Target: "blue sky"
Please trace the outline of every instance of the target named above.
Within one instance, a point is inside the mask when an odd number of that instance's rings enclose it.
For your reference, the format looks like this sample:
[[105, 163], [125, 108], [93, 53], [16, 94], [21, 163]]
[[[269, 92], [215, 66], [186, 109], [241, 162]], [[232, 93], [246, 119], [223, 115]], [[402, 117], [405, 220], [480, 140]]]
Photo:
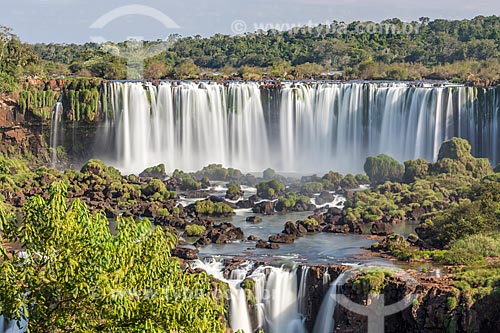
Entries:
[[[164, 38], [173, 33], [188, 36], [196, 35], [209, 36], [216, 33], [233, 34], [232, 26], [238, 30], [254, 31], [255, 27], [273, 24], [288, 25], [315, 23], [323, 23], [334, 20], [349, 22], [353, 20], [370, 20], [377, 21], [387, 18], [398, 17], [405, 20], [416, 20], [420, 17], [460, 19], [473, 17], [479, 15], [500, 15], [500, 0], [415, 0], [411, 1], [383, 0], [204, 0], [135, 0], [129, 1], [111, 0], [2, 0], [0, 12], [0, 25], [11, 26], [24, 42], [86, 42], [97, 36], [106, 40], [123, 40], [129, 37], [139, 37], [151, 40]], [[153, 8], [176, 23], [178, 29], [169, 24], [163, 24], [149, 15], [114, 15], [111, 21], [101, 28], [96, 29], [89, 28], [98, 18], [115, 9], [134, 4]], [[152, 11], [143, 11], [144, 14]]]

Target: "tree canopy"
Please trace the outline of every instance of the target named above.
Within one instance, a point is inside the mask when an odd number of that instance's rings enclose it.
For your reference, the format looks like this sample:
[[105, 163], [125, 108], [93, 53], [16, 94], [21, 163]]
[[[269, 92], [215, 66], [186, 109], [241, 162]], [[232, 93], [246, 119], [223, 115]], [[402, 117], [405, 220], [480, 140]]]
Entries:
[[0, 211], [0, 233], [9, 244], [17, 244], [25, 251], [25, 255], [14, 254], [9, 255], [2, 245], [0, 256], [0, 314], [15, 320], [21, 316], [27, 318], [30, 332], [49, 332], [66, 331], [89, 332], [101, 331], [116, 332], [225, 332], [223, 301], [219, 304], [214, 291], [218, 288], [205, 273], [195, 274], [182, 270], [179, 262], [170, 256], [170, 251], [177, 241], [175, 236], [159, 228], [153, 228], [148, 219], [135, 221], [131, 218], [118, 218], [116, 222], [116, 234], [111, 233], [108, 221], [103, 213], [90, 214], [85, 204], [77, 199], [67, 206], [64, 185], [53, 184], [50, 189], [50, 199], [45, 200], [40, 196], [32, 197], [25, 206], [22, 223], [15, 217]]

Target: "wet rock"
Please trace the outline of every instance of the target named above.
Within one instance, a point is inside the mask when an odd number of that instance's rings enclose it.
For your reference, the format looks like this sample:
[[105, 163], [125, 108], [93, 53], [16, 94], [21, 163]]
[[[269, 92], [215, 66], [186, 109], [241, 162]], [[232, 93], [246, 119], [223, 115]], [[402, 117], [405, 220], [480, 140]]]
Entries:
[[209, 192], [208, 191], [200, 190], [194, 190], [192, 191], [187, 191], [183, 193], [184, 198], [193, 199], [206, 198], [209, 194]]
[[275, 212], [274, 205], [275, 207], [274, 202], [268, 201], [264, 201], [257, 204], [255, 204], [252, 210], [254, 213], [266, 215], [273, 215]]
[[276, 234], [278, 235], [273, 235], [269, 237], [269, 241], [270, 243], [287, 244], [293, 244], [296, 238], [295, 236], [287, 234]]
[[342, 209], [341, 209], [337, 207], [331, 207], [330, 209], [329, 207], [327, 214], [335, 216], [341, 216], [342, 214]]
[[322, 226], [318, 224], [314, 224], [306, 223], [303, 221], [299, 221], [297, 225], [303, 228], [308, 232], [306, 233], [316, 233], [321, 232], [323, 228]]
[[261, 240], [258, 240], [256, 246], [257, 248], [266, 249], [278, 249], [280, 248], [279, 244], [275, 243], [272, 243]]
[[187, 248], [181, 247], [175, 247], [171, 252], [172, 256], [178, 257], [178, 258], [186, 260], [194, 260], [198, 258], [197, 254], [200, 253], [198, 249]]
[[165, 227], [171, 227], [179, 229], [185, 229], [186, 223], [184, 219], [178, 217], [172, 216], [158, 216], [153, 220], [154, 225]]
[[340, 233], [345, 234], [350, 233], [351, 230], [348, 224], [340, 225], [334, 225], [330, 224], [323, 227], [322, 232], [333, 233]]
[[152, 218], [156, 216], [158, 211], [158, 206], [155, 204], [150, 204], [146, 206], [142, 215], [145, 217], [150, 218]]
[[211, 243], [218, 244], [226, 244], [230, 243], [235, 240], [244, 240], [244, 234], [241, 228], [236, 227], [230, 223], [222, 223], [218, 225], [215, 225], [212, 229], [208, 230], [205, 237], [199, 239], [195, 244], [199, 246], [207, 245]]
[[251, 216], [246, 218], [246, 222], [254, 224], [258, 224], [258, 223], [262, 222], [262, 218], [258, 216]]
[[207, 216], [197, 216], [190, 222], [193, 224], [195, 224], [203, 226], [207, 229], [209, 229], [213, 228], [216, 224], [215, 220], [211, 217]]
[[295, 237], [301, 237], [308, 232], [307, 231], [307, 230], [303, 225], [289, 221], [290, 222], [286, 222], [283, 232], [283, 234], [291, 235]]
[[241, 200], [236, 203], [236, 206], [241, 209], [248, 209], [253, 207], [254, 203], [253, 201], [247, 200]]
[[323, 205], [332, 202], [334, 199], [334, 195], [327, 191], [322, 191], [318, 197], [316, 197], [316, 204], [319, 205]]
[[372, 235], [383, 236], [387, 236], [393, 233], [394, 233], [392, 228], [389, 224], [381, 222], [374, 222], [371, 229], [371, 233]]
[[251, 235], [246, 239], [249, 241], [260, 241], [261, 239], [253, 235]]

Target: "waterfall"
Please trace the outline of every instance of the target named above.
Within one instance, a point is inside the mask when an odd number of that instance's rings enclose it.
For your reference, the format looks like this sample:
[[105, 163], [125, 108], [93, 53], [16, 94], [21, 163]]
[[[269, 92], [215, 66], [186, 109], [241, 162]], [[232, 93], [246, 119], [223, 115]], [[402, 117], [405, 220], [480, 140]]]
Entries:
[[230, 326], [235, 332], [240, 330], [244, 333], [251, 333], [253, 332], [247, 307], [247, 301], [245, 291], [241, 286], [242, 281], [245, 279], [247, 271], [238, 269], [232, 271], [230, 280], [228, 282], [230, 289], [231, 296], [230, 315]]
[[61, 127], [61, 123], [63, 111], [63, 106], [61, 102], [57, 102], [54, 106], [51, 115], [51, 126], [50, 137], [51, 159], [51, 165], [54, 169], [57, 165], [58, 159], [57, 153], [57, 149], [59, 142], [60, 138], [59, 138]]
[[361, 171], [367, 156], [385, 153], [401, 161], [422, 157], [430, 161], [435, 160], [442, 142], [454, 136], [464, 137], [470, 141], [475, 156], [489, 158], [494, 165], [500, 161], [499, 115], [500, 109], [500, 88], [489, 89], [458, 86], [413, 86], [402, 83], [284, 83], [279, 86], [269, 88], [263, 84], [252, 82], [235, 82], [223, 84], [203, 82], [162, 82], [157, 87], [149, 83], [113, 82], [106, 84], [102, 91], [108, 107], [104, 129], [104, 139], [97, 142], [98, 146], [108, 148], [101, 158], [125, 172], [137, 173], [154, 164], [165, 163], [170, 172], [177, 168], [193, 172], [211, 163], [218, 163], [248, 172], [260, 172], [269, 167], [285, 172], [316, 173], [332, 170], [352, 173]]
[[[296, 333], [306, 333], [303, 317], [299, 307], [299, 282], [297, 278], [297, 268], [290, 269], [283, 267], [259, 266], [251, 273], [253, 265], [247, 264], [231, 271], [230, 279], [224, 279], [223, 274], [224, 265], [220, 262], [212, 261], [205, 263], [198, 260], [192, 263], [192, 267], [204, 269], [209, 274], [229, 284], [230, 295], [229, 324], [234, 331], [241, 330], [245, 333], [252, 333], [260, 328], [269, 333], [279, 333], [283, 332]], [[255, 304], [253, 308], [253, 313], [249, 313], [247, 298], [241, 284], [247, 278], [255, 282], [253, 293]], [[256, 318], [256, 325], [252, 325], [250, 317]]]
[[308, 266], [302, 266], [301, 269], [301, 273], [299, 289], [298, 294], [298, 308], [300, 313], [305, 314], [306, 314], [307, 308], [307, 284], [308, 280], [309, 268]]
[[333, 333], [335, 326], [335, 322], [333, 317], [335, 312], [336, 304], [337, 290], [338, 286], [342, 283], [345, 275], [343, 272], [331, 285], [326, 295], [323, 300], [314, 326], [313, 333]]

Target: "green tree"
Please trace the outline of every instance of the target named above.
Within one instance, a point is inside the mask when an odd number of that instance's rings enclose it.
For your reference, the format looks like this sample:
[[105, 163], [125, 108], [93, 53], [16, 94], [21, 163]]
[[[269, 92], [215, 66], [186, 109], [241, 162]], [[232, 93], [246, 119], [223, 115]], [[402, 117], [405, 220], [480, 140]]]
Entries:
[[224, 332], [223, 307], [216, 300], [212, 292], [214, 287], [206, 274], [193, 274], [182, 270], [178, 261], [170, 256], [170, 251], [176, 243], [176, 237], [160, 228], [153, 228], [149, 221], [118, 218], [116, 235], [110, 232], [104, 213], [90, 214], [85, 204], [76, 199], [67, 207], [64, 186], [53, 184], [50, 189], [50, 199], [46, 201], [40, 196], [33, 197], [25, 206], [23, 222], [0, 210], [0, 232], [8, 242], [21, 244], [27, 255], [23, 258], [17, 255], [8, 256], [2, 245], [0, 268], [0, 310], [6, 317], [16, 319], [22, 314], [28, 319], [30, 332], [50, 332], [65, 331], [88, 332], [104, 331], [113, 332]]
[[403, 175], [404, 171], [404, 167], [396, 160], [384, 154], [376, 156], [371, 156], [367, 158], [364, 167], [365, 172], [369, 177], [372, 182], [376, 184], [389, 180], [393, 181], [397, 181], [401, 179]]

